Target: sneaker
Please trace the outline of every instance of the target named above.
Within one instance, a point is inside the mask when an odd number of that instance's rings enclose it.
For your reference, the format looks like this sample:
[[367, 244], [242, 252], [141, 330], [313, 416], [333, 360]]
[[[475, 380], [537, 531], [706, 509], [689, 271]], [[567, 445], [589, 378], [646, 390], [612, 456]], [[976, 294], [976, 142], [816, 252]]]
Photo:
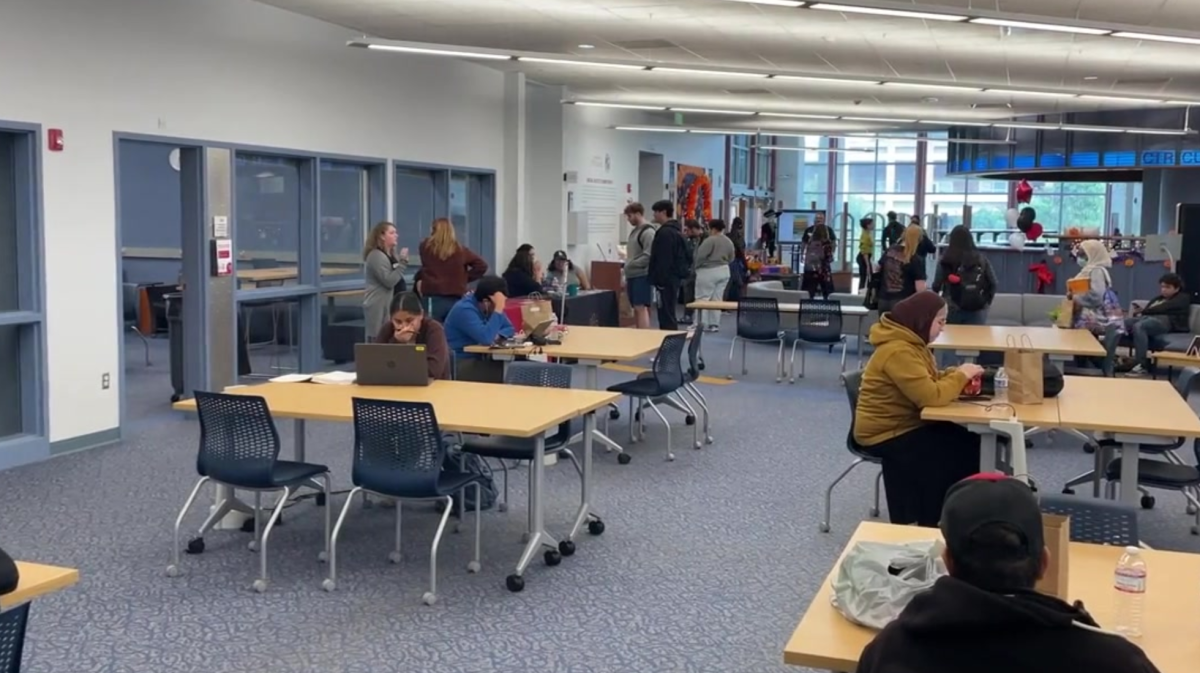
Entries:
[[705, 332], [712, 333], [717, 333], [720, 331], [720, 327], [717, 325], [710, 325], [705, 327]]
[[1144, 378], [1150, 376], [1150, 374], [1140, 363], [1132, 368], [1124, 375], [1131, 378]]

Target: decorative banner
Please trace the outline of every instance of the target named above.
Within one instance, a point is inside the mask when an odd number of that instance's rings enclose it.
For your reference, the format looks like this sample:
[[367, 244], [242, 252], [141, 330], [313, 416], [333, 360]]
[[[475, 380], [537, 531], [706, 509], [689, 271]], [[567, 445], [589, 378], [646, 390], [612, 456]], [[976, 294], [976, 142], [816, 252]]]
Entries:
[[712, 218], [712, 183], [705, 168], [678, 164], [676, 187], [677, 201], [676, 205], [677, 215], [680, 220], [691, 218], [697, 219], [703, 223]]

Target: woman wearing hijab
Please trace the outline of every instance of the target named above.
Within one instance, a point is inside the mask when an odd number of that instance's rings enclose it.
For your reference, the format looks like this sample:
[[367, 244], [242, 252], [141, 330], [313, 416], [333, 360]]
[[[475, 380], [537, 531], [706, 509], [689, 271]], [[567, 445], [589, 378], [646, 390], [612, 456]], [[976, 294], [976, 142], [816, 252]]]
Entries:
[[1101, 241], [1093, 239], [1083, 240], [1080, 246], [1083, 258], [1083, 266], [1073, 279], [1087, 279], [1089, 283], [1089, 294], [1094, 293], [1098, 298], [1102, 298], [1106, 291], [1111, 285], [1111, 278], [1109, 272], [1112, 266], [1112, 258], [1107, 248]]
[[932, 292], [920, 292], [896, 304], [870, 331], [870, 342], [876, 348], [864, 370], [853, 422], [853, 438], [867, 453], [881, 458], [889, 513], [892, 523], [937, 526], [945, 493], [956, 482], [979, 471], [980, 437], [959, 425], [947, 422], [927, 422], [920, 419], [923, 408], [946, 406], [957, 400], [968, 383], [984, 371], [972, 362], [939, 372], [928, 344], [942, 332], [948, 311], [944, 299]]

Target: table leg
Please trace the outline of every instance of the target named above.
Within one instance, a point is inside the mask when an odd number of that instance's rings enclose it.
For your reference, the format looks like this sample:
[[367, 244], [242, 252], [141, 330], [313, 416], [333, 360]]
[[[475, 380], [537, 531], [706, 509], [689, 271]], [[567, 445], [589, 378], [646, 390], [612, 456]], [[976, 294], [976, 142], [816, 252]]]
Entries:
[[567, 540], [575, 540], [579, 535], [583, 526], [593, 521], [599, 521], [600, 517], [591, 510], [590, 494], [592, 473], [593, 455], [593, 440], [595, 432], [595, 411], [586, 415], [584, 419], [584, 431], [582, 469], [581, 503], [574, 524]]
[[302, 419], [296, 419], [294, 422], [294, 457], [297, 462], [305, 462], [306, 456], [306, 422]]
[[531, 501], [531, 528], [528, 541], [517, 565], [515, 575], [519, 577], [523, 575], [538, 551], [548, 548], [558, 552], [558, 542], [545, 531], [544, 524], [543, 499], [545, 446], [544, 437], [539, 435], [535, 441], [534, 458], [531, 465], [530, 489]]
[[974, 363], [980, 354], [978, 351], [955, 351], [955, 354], [960, 358], [963, 363]]
[[990, 432], [981, 432], [980, 437], [980, 472], [993, 472], [998, 470], [998, 455], [997, 436]]
[[[580, 363], [585, 366], [585, 387], [590, 390], [599, 390], [598, 375], [599, 362], [594, 362], [589, 361]], [[620, 453], [624, 453], [623, 447], [599, 430], [595, 428], [593, 423], [591, 434], [594, 439], [599, 441], [607, 447], [609, 451], [614, 451]], [[572, 445], [577, 443], [582, 440], [585, 433], [579, 433], [571, 437], [567, 445]], [[634, 418], [629, 418], [630, 423], [634, 422]]]
[[864, 330], [869, 314], [860, 318], [858, 323], [857, 338], [857, 349], [858, 367], [860, 370], [863, 366], [863, 347], [865, 338], [864, 334]]
[[1140, 498], [1138, 487], [1138, 473], [1139, 449], [1138, 444], [1128, 441], [1122, 441], [1121, 448], [1122, 466], [1121, 464], [1120, 500], [1124, 503], [1133, 507], [1138, 507]]

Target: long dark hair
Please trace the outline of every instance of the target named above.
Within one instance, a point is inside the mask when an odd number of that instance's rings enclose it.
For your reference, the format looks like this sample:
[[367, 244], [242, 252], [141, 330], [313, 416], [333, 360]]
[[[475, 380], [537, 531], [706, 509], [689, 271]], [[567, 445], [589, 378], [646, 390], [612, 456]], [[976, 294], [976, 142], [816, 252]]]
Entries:
[[960, 224], [954, 227], [948, 236], [946, 249], [940, 261], [941, 264], [950, 269], [956, 269], [969, 263], [973, 262], [979, 258], [979, 252], [975, 243], [974, 238], [970, 232], [965, 226]]
[[517, 270], [522, 271], [533, 277], [534, 265], [532, 252], [532, 248], [524, 249], [519, 249], [508, 264], [507, 270]]

